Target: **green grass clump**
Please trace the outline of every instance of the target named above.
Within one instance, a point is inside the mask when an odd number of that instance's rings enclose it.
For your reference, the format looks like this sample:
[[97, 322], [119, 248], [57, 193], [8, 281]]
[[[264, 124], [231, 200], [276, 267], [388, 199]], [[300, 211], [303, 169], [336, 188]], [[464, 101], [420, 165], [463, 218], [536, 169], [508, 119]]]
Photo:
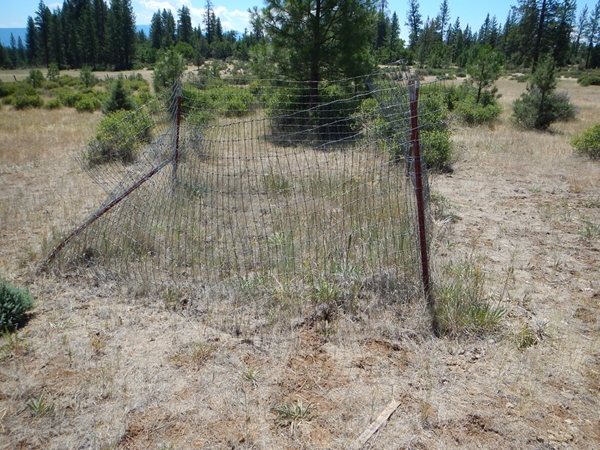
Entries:
[[504, 309], [493, 305], [485, 299], [484, 289], [485, 277], [480, 268], [467, 261], [445, 267], [443, 271], [443, 282], [435, 290], [435, 305], [433, 309], [433, 319], [440, 335], [456, 337], [462, 335], [480, 335], [497, 330], [505, 313]]
[[577, 152], [587, 156], [592, 159], [600, 159], [600, 124], [596, 124], [579, 135], [575, 136], [571, 141], [571, 145], [575, 148]]
[[13, 329], [22, 323], [26, 312], [34, 307], [34, 302], [33, 298], [29, 292], [12, 286], [4, 280], [0, 280], [0, 329]]

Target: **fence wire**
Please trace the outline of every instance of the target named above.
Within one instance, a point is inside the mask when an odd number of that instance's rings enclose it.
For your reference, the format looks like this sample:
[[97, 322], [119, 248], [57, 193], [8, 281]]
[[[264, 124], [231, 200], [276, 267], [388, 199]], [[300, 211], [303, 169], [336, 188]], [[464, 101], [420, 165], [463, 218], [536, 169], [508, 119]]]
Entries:
[[[202, 286], [232, 283], [243, 289], [269, 279], [280, 285], [292, 279], [297, 290], [319, 295], [347, 279], [364, 289], [372, 286], [392, 294], [396, 301], [422, 297], [416, 205], [411, 179], [413, 172], [408, 85], [411, 77], [396, 68], [367, 77], [314, 84], [281, 81], [208, 78], [191, 75], [135, 112], [131, 112], [102, 129], [78, 156], [81, 165], [108, 194], [104, 204], [53, 254], [51, 265], [56, 271], [76, 271], [78, 275], [104, 279], [132, 280], [147, 287], [197, 289]], [[428, 108], [418, 120], [424, 129], [436, 121], [435, 109]], [[434, 83], [421, 90], [435, 93]]]

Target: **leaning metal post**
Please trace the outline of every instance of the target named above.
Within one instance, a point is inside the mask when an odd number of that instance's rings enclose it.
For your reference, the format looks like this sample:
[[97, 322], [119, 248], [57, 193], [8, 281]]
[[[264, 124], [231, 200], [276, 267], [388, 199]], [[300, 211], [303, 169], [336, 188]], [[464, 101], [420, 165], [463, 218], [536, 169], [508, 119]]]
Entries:
[[415, 194], [417, 203], [418, 223], [422, 276], [423, 287], [428, 307], [433, 309], [433, 298], [431, 290], [428, 254], [428, 250], [425, 217], [425, 210], [422, 169], [420, 149], [418, 121], [418, 97], [420, 86], [419, 81], [412, 80], [409, 85], [410, 97], [411, 125], [411, 135], [412, 157], [414, 161], [414, 169], [415, 173], [414, 184]]
[[175, 88], [177, 92], [176, 121], [176, 135], [174, 152], [173, 157], [173, 188], [177, 179], [177, 172], [179, 161], [180, 156], [179, 141], [180, 135], [181, 113], [181, 102], [182, 90], [181, 79], [176, 83]]

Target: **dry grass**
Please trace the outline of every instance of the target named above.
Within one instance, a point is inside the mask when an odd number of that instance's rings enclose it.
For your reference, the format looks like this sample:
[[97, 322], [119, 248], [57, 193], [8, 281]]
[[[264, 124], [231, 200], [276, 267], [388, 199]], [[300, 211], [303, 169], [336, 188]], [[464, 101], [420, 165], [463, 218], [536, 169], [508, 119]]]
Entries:
[[[308, 321], [310, 311], [299, 311], [283, 283], [279, 292], [264, 293], [250, 285], [249, 296], [240, 297], [238, 291], [198, 286], [194, 293], [173, 291], [159, 298], [145, 293], [145, 287], [106, 282], [98, 286], [83, 280], [34, 275], [31, 269], [42, 255], [42, 245], [52, 231], [70, 229], [104, 198], [71, 160], [74, 150], [89, 137], [97, 116], [79, 115], [63, 110], [57, 112], [0, 110], [0, 199], [0, 272], [17, 284], [28, 285], [39, 303], [34, 315], [18, 336], [0, 338], [6, 357], [0, 367], [0, 448], [190, 449], [249, 448], [347, 448], [393, 398], [402, 400], [399, 409], [370, 441], [367, 448], [596, 448], [600, 446], [598, 345], [600, 340], [598, 237], [581, 237], [586, 223], [600, 224], [599, 190], [600, 166], [573, 154], [568, 144], [572, 134], [588, 127], [597, 118], [600, 89], [564, 81], [560, 84], [582, 110], [576, 122], [558, 125], [554, 134], [516, 132], [507, 122], [507, 112], [495, 128], [455, 129], [454, 138], [458, 148], [454, 174], [436, 177], [432, 188], [444, 197], [448, 213], [439, 214], [435, 262], [440, 266], [472, 257], [487, 277], [486, 294], [508, 311], [503, 333], [482, 338], [436, 339], [429, 333], [423, 305], [404, 305], [399, 315], [358, 314], [341, 319]], [[273, 317], [256, 317], [254, 322], [211, 327], [211, 321], [225, 323], [234, 311], [255, 301], [267, 304], [276, 297], [290, 300], [290, 314], [277, 330], [260, 325]], [[503, 79], [498, 85], [506, 107], [525, 86]], [[536, 344], [522, 348], [515, 339], [526, 326], [536, 335]], [[173, 311], [173, 307], [194, 299], [194, 308]], [[334, 295], [322, 286], [313, 295]], [[12, 133], [19, 126], [29, 134]]]

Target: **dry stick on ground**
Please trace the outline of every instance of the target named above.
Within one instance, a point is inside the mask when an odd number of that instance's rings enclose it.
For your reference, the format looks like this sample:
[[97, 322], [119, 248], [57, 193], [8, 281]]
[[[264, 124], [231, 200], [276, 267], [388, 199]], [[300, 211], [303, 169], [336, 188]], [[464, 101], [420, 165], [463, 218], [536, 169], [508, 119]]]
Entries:
[[400, 405], [400, 402], [396, 400], [392, 400], [386, 407], [381, 414], [377, 417], [375, 421], [371, 423], [367, 429], [356, 439], [350, 448], [352, 450], [359, 450], [370, 439], [373, 434], [377, 432], [380, 427], [387, 421]]

